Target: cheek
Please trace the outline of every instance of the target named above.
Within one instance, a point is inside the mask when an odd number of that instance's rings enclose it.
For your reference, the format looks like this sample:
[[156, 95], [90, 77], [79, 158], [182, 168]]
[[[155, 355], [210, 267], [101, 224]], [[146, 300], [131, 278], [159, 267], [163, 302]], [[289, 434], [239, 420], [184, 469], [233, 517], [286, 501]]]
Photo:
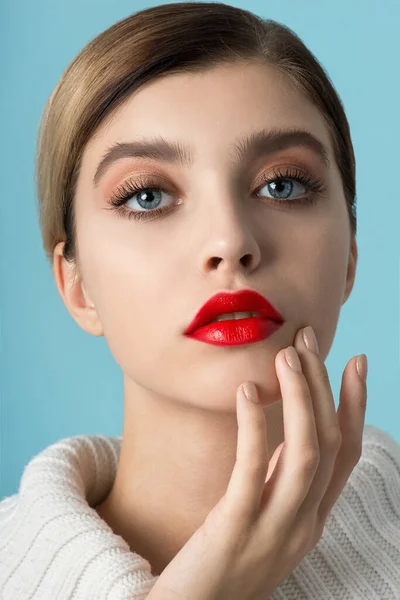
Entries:
[[345, 290], [349, 253], [349, 248], [346, 240], [339, 236], [326, 237], [316, 246], [319, 251], [310, 256], [303, 271], [303, 297], [307, 299], [307, 311], [309, 323], [314, 327], [319, 344], [321, 356], [325, 359], [332, 344], [337, 326]]
[[101, 253], [86, 253], [82, 258], [92, 295], [102, 326], [106, 341], [115, 360], [122, 370], [135, 378], [132, 369], [138, 375], [142, 368], [150, 367], [150, 376], [159, 360], [165, 360], [163, 354], [173, 342], [171, 333], [176, 335], [176, 327], [182, 318], [179, 314], [179, 306], [172, 294], [182, 288], [182, 277], [178, 276], [182, 271], [163, 253], [149, 251], [123, 242], [114, 242], [103, 245]]

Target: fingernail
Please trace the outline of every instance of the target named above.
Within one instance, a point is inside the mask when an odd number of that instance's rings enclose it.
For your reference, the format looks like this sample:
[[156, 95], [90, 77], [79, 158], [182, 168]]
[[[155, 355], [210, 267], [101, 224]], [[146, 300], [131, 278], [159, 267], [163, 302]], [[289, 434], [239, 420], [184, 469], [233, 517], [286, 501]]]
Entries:
[[244, 393], [248, 400], [249, 400], [255, 403], [259, 403], [259, 399], [257, 390], [254, 383], [252, 382], [246, 382], [242, 384], [242, 388]]
[[367, 377], [368, 369], [368, 365], [367, 356], [364, 354], [357, 356], [356, 363], [356, 365], [357, 371], [361, 379], [365, 382]]
[[318, 355], [319, 353], [319, 349], [316, 337], [313, 329], [311, 326], [307, 326], [307, 327], [303, 329], [303, 336], [304, 342], [308, 349]]
[[293, 370], [301, 372], [302, 370], [300, 360], [298, 355], [294, 347], [292, 346], [291, 346], [285, 349], [285, 354], [286, 360], [289, 365]]

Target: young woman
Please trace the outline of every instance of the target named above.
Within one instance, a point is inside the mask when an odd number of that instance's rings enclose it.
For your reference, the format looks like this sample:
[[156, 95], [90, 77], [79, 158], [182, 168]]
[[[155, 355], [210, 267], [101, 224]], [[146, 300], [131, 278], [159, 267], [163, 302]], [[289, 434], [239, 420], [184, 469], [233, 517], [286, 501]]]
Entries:
[[331, 348], [341, 308], [352, 292], [357, 267], [355, 161], [348, 122], [341, 102], [326, 72], [298, 37], [287, 27], [226, 4], [189, 2], [151, 7], [120, 21], [92, 40], [67, 68], [46, 105], [39, 137], [37, 175], [41, 231], [59, 292], [72, 318], [90, 335], [104, 336], [124, 376], [124, 425], [121, 437], [82, 435], [60, 440], [32, 458], [24, 471], [18, 493], [0, 503], [0, 597], [5, 600], [130, 599], [172, 600], [389, 599], [400, 598], [400, 446], [388, 433], [365, 423], [367, 356], [352, 357], [344, 370], [337, 412], [324, 362]]

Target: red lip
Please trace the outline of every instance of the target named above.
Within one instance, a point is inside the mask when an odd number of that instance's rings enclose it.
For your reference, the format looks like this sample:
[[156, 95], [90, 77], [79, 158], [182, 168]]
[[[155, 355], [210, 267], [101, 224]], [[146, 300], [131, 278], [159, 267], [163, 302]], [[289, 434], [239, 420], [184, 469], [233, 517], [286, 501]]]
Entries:
[[210, 323], [214, 319], [222, 314], [236, 312], [255, 312], [259, 313], [265, 318], [281, 324], [285, 322], [282, 316], [265, 297], [252, 290], [242, 289], [242, 290], [227, 292], [219, 292], [212, 297], [203, 305], [185, 331], [185, 335], [190, 335], [199, 328]]

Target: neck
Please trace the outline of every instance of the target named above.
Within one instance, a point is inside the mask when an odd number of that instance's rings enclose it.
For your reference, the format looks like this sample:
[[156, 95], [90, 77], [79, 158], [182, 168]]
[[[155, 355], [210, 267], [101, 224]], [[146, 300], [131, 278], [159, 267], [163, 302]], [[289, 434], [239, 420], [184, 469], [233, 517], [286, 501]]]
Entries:
[[[156, 398], [145, 391], [139, 395], [136, 390], [134, 395], [125, 394], [123, 435], [120, 458], [116, 476], [110, 494], [96, 510], [116, 534], [124, 538], [132, 550], [147, 559], [152, 566], [154, 575], [159, 575], [203, 522], [208, 514], [225, 493], [236, 459], [238, 424], [235, 410], [213, 411], [189, 405], [183, 405], [164, 398]], [[283, 439], [282, 402], [280, 400], [264, 408], [268, 429], [268, 445], [270, 458]], [[127, 384], [126, 393], [131, 388]]]

